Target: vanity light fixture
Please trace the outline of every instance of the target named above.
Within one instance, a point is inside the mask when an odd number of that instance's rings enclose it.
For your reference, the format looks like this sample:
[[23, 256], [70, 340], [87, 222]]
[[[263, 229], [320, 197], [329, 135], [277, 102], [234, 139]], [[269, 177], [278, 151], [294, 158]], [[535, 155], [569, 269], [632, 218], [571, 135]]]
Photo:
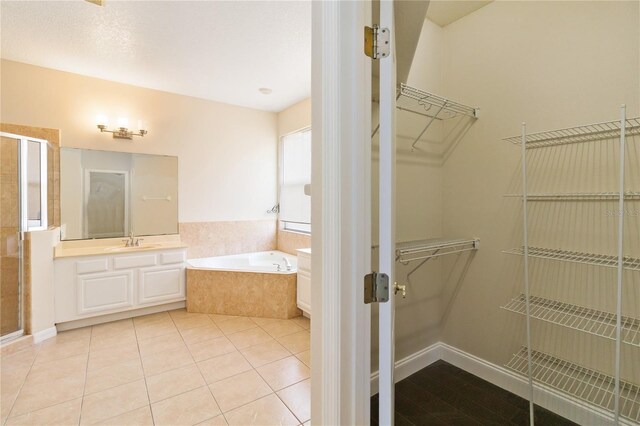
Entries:
[[142, 120], [138, 121], [138, 131], [133, 131], [128, 129], [128, 119], [124, 117], [118, 118], [118, 127], [112, 130], [108, 129], [107, 124], [107, 120], [106, 116], [100, 115], [97, 118], [97, 128], [102, 132], [112, 133], [114, 139], [123, 139], [132, 140], [134, 136], [139, 136], [144, 137], [148, 132], [148, 130], [145, 130]]

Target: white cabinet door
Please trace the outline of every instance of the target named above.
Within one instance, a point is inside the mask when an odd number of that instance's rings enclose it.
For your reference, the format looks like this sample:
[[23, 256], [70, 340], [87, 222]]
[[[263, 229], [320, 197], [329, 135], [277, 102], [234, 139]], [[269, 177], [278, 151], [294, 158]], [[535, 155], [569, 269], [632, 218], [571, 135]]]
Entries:
[[185, 277], [185, 268], [181, 265], [157, 267], [140, 269], [139, 273], [138, 292], [138, 304], [145, 304], [174, 299], [184, 299], [185, 295], [185, 287], [184, 283]]
[[78, 275], [77, 300], [78, 314], [83, 315], [103, 311], [107, 311], [132, 306], [134, 302], [133, 291], [133, 271], [123, 271], [121, 272], [111, 272], [95, 274]]
[[297, 280], [297, 306], [302, 310], [309, 315], [311, 315], [311, 278], [309, 274], [305, 271], [298, 271]]

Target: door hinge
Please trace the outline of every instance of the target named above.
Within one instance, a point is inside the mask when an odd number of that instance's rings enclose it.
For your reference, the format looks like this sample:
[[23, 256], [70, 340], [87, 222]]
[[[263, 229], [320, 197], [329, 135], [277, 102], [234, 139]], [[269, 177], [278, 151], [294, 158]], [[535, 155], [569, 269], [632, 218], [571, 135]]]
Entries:
[[373, 272], [364, 276], [364, 304], [388, 302], [389, 298], [389, 278], [387, 274], [381, 273]]
[[390, 32], [388, 28], [380, 28], [379, 25], [373, 25], [373, 27], [364, 26], [364, 53], [371, 58], [376, 59], [388, 57], [390, 52]]

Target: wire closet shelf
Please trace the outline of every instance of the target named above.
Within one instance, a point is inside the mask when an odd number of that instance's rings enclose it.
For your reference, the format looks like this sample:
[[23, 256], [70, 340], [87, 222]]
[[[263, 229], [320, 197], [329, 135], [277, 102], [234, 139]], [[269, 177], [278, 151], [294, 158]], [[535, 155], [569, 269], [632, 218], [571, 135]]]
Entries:
[[[577, 263], [616, 268], [619, 260], [617, 255], [610, 255], [589, 253], [585, 253], [556, 249], [533, 247], [528, 247], [528, 256], [537, 258], [554, 260]], [[625, 256], [623, 259], [623, 265], [624, 269], [640, 271], [640, 258], [636, 258]], [[524, 247], [520, 247], [504, 251], [503, 253], [524, 256]]]
[[480, 240], [476, 238], [472, 239], [431, 239], [403, 242], [396, 245], [396, 261], [406, 264], [412, 261], [429, 259], [446, 255], [454, 254], [478, 249]]
[[[532, 296], [530, 300], [530, 314], [533, 318], [613, 340], [616, 340], [616, 314], [606, 312], [540, 297]], [[640, 347], [640, 320], [623, 315], [621, 319], [622, 335], [622, 343]], [[502, 308], [526, 316], [526, 297], [523, 293], [519, 295]]]
[[[620, 197], [619, 192], [594, 192], [592, 193], [545, 193], [527, 194], [527, 200], [535, 202], [536, 201], [618, 201]], [[640, 191], [625, 191], [624, 195], [624, 199], [628, 201], [640, 201]], [[507, 194], [503, 197], [510, 198], [523, 198], [522, 194]]]
[[[529, 134], [525, 135], [525, 147], [529, 149], [547, 147], [570, 144], [597, 141], [619, 138], [621, 133], [622, 122], [619, 120], [555, 130]], [[625, 132], [626, 136], [640, 135], [640, 117], [630, 118], [625, 120]], [[514, 136], [503, 140], [518, 145], [522, 143], [522, 136]]]
[[[396, 108], [400, 111], [407, 112], [426, 118], [426, 123], [422, 130], [414, 140], [412, 144], [412, 150], [422, 137], [435, 121], [442, 121], [464, 116], [477, 119], [479, 115], [479, 109], [462, 104], [432, 93], [401, 83], [397, 91], [396, 100]], [[379, 129], [379, 124], [372, 133], [372, 139]]]
[[[572, 396], [580, 400], [588, 402], [605, 410], [614, 410], [616, 385], [614, 377], [587, 368], [579, 365], [532, 349], [531, 354], [533, 378], [538, 382], [550, 388]], [[636, 424], [640, 419], [640, 387], [627, 382], [620, 381], [620, 417], [630, 420], [620, 424]], [[522, 376], [527, 377], [528, 373], [528, 351], [527, 347], [522, 347], [519, 352], [515, 354], [507, 364], [507, 368]]]

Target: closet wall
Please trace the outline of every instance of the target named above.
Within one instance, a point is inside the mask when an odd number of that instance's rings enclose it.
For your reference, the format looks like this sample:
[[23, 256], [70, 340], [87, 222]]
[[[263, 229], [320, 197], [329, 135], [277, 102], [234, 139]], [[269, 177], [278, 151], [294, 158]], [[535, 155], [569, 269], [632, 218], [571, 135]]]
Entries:
[[[443, 166], [443, 232], [477, 236], [483, 242], [456, 297], [451, 314], [443, 325], [442, 341], [498, 365], [504, 365], [526, 340], [524, 318], [499, 308], [522, 291], [522, 259], [501, 253], [505, 249], [522, 245], [522, 210], [519, 200], [503, 198], [506, 193], [520, 193], [520, 149], [500, 139], [520, 134], [520, 123], [526, 120], [528, 131], [534, 132], [618, 119], [620, 104], [627, 104], [628, 117], [640, 116], [640, 11], [638, 2], [509, 2], [497, 1], [443, 29], [443, 86], [445, 95], [482, 108], [481, 117]], [[616, 203], [574, 203], [567, 206], [554, 205], [536, 206], [530, 209], [530, 230], [536, 237], [529, 243], [596, 253], [615, 253], [617, 215], [611, 213]], [[538, 192], [589, 191], [615, 191], [618, 170], [616, 141], [597, 145], [577, 145], [533, 153], [528, 163]], [[615, 313], [615, 269], [579, 266], [561, 267], [555, 262], [537, 262], [532, 267], [532, 292]], [[610, 374], [613, 369], [613, 343], [608, 340], [533, 320], [533, 347]], [[637, 318], [640, 314], [640, 278], [636, 272], [625, 274], [624, 313]], [[638, 236], [638, 203], [628, 203], [625, 254], [639, 257]], [[638, 190], [638, 141], [627, 149], [629, 190]], [[622, 377], [640, 384], [640, 365], [630, 357], [635, 353], [626, 348], [622, 355]]]

